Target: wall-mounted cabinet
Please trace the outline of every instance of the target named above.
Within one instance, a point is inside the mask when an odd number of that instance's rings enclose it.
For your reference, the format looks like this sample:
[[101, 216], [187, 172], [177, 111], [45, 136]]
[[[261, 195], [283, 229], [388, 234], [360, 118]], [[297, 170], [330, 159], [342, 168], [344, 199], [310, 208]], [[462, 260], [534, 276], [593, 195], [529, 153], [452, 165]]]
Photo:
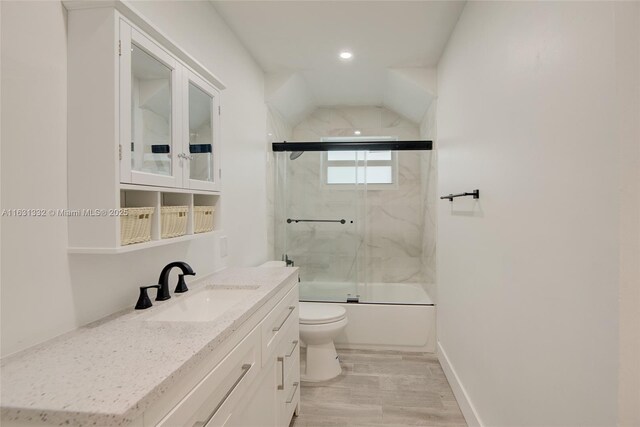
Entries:
[[121, 152], [120, 173], [120, 182], [215, 191], [220, 191], [219, 137], [220, 133], [219, 119], [220, 107], [219, 93], [216, 88], [183, 64], [152, 40], [121, 19], [119, 23], [120, 114], [120, 148]]
[[[215, 76], [144, 18], [128, 2], [114, 1], [106, 8], [104, 2], [66, 1], [65, 6], [68, 10], [68, 91], [69, 134], [68, 169], [69, 211], [81, 213], [69, 217], [69, 245], [72, 252], [99, 253], [117, 253], [199, 237], [210, 233], [208, 225], [213, 221], [215, 230], [220, 228], [221, 169], [220, 92], [225, 87]], [[147, 241], [124, 245], [121, 209], [127, 207], [155, 207], [151, 238]], [[179, 230], [187, 216], [187, 230], [179, 237], [163, 240], [162, 206], [189, 206], [188, 211], [181, 211]], [[84, 215], [86, 209], [101, 212], [98, 216]], [[200, 226], [196, 231], [196, 214]], [[218, 205], [218, 210], [205, 209]]]

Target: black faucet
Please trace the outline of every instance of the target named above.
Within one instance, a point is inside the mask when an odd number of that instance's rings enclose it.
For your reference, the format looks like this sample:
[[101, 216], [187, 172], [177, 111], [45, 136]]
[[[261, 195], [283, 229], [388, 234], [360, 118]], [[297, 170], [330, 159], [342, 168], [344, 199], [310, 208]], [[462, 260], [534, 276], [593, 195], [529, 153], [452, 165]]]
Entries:
[[152, 285], [148, 286], [140, 286], [140, 294], [137, 302], [135, 308], [137, 310], [146, 309], [152, 306], [152, 303], [148, 296], [147, 290], [150, 288], [154, 288], [158, 289], [161, 287], [158, 285]]
[[287, 267], [291, 266], [292, 267], [294, 266], [294, 262], [293, 260], [288, 258], [288, 254], [284, 254], [282, 258], [282, 261], [285, 261]]
[[179, 279], [175, 291], [177, 293], [183, 293], [188, 291], [184, 278], [185, 275], [189, 275], [193, 276], [196, 274], [186, 262], [178, 261], [167, 264], [162, 270], [158, 281], [159, 287], [156, 299], [156, 301], [163, 301], [171, 298], [169, 290], [169, 272], [175, 267], [182, 269], [182, 274], [179, 275]]

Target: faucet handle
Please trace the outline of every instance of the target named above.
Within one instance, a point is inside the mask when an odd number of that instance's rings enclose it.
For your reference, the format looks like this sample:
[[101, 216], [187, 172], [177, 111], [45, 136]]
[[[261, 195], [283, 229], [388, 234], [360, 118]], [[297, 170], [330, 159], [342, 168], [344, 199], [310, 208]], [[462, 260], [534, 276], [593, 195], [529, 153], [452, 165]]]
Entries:
[[184, 279], [185, 274], [179, 274], [178, 277], [178, 282], [174, 292], [177, 293], [183, 293], [188, 291], [185, 280]]
[[157, 285], [151, 285], [147, 286], [140, 286], [140, 294], [137, 302], [135, 308], [137, 310], [142, 309], [146, 309], [152, 306], [152, 302], [149, 298], [147, 290], [150, 288], [155, 288], [159, 290], [161, 286]]

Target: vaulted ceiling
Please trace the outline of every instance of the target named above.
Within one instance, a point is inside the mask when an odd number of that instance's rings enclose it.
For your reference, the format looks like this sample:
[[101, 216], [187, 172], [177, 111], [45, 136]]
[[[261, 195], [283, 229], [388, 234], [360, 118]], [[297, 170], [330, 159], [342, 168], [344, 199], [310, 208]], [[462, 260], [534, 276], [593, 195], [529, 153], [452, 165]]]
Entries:
[[[415, 121], [420, 121], [435, 94], [435, 67], [464, 6], [464, 1], [213, 1], [214, 7], [237, 35], [267, 74], [267, 101], [281, 113], [291, 124], [295, 124], [318, 106], [347, 105], [383, 105]], [[353, 59], [341, 60], [337, 55], [344, 50], [352, 51]]]

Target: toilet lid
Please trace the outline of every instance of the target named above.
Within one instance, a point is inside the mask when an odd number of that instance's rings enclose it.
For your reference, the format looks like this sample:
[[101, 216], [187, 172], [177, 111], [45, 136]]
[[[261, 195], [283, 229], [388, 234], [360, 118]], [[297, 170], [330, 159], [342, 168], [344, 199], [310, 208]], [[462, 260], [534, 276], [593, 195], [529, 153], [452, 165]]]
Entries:
[[324, 324], [338, 321], [344, 318], [346, 314], [346, 310], [341, 306], [337, 304], [331, 304], [329, 303], [325, 304], [301, 302], [299, 313], [300, 323], [305, 324]]

